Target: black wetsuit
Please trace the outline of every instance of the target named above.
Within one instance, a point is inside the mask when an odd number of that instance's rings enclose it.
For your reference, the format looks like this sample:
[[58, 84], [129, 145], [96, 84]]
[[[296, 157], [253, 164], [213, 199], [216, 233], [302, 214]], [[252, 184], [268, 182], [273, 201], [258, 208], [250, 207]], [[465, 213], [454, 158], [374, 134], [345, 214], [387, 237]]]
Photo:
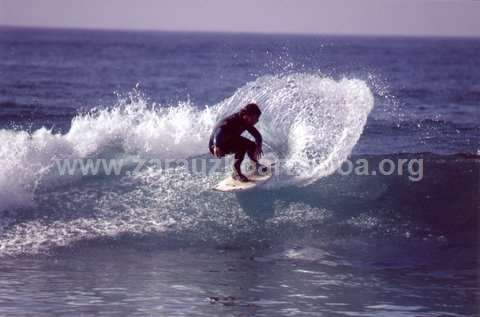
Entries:
[[[237, 112], [219, 121], [214, 128], [209, 143], [209, 150], [213, 155], [213, 147], [217, 145], [224, 154], [235, 154], [235, 161], [234, 165], [241, 163], [241, 162], [247, 152], [249, 156], [255, 163], [254, 152], [257, 146], [261, 146], [262, 142], [262, 137], [258, 130], [253, 126], [246, 126], [239, 113]], [[254, 142], [240, 135], [246, 130], [255, 138], [255, 142]]]

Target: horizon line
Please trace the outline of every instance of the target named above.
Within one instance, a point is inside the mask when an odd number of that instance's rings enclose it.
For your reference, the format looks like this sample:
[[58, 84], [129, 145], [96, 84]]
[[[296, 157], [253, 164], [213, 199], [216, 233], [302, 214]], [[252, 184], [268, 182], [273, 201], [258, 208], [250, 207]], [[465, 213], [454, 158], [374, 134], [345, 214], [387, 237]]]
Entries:
[[56, 30], [88, 31], [111, 32], [128, 32], [163, 33], [189, 33], [208, 34], [255, 35], [261, 35], [308, 36], [342, 37], [389, 38], [433, 38], [456, 39], [480, 39], [480, 35], [454, 35], [422, 34], [400, 34], [395, 33], [391, 34], [361, 33], [321, 33], [299, 32], [274, 32], [252, 31], [200, 30], [187, 30], [134, 28], [121, 28], [107, 27], [101, 28], [72, 26], [53, 26], [31, 25], [0, 24], [0, 28], [23, 29]]

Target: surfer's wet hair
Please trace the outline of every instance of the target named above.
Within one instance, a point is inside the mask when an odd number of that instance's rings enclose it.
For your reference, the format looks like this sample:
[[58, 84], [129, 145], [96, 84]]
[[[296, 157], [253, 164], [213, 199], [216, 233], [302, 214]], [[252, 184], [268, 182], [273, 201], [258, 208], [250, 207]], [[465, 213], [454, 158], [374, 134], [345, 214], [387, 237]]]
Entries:
[[244, 115], [255, 116], [259, 117], [261, 114], [261, 112], [257, 104], [253, 103], [250, 103], [248, 104], [240, 110], [240, 115]]

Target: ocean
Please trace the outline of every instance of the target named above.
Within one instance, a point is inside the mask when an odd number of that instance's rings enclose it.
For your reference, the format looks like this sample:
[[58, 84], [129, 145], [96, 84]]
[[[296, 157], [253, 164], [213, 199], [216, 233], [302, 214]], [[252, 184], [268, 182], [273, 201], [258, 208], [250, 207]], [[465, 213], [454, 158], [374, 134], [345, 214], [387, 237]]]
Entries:
[[[0, 316], [478, 316], [479, 312], [480, 64], [480, 38], [353, 37], [336, 36], [40, 29], [1, 27], [0, 40]], [[208, 139], [215, 122], [250, 102], [257, 102], [263, 113], [257, 126], [264, 138], [264, 156], [277, 162], [273, 179], [251, 191], [232, 193], [214, 192], [211, 188], [228, 174], [231, 157], [217, 161], [208, 152]]]

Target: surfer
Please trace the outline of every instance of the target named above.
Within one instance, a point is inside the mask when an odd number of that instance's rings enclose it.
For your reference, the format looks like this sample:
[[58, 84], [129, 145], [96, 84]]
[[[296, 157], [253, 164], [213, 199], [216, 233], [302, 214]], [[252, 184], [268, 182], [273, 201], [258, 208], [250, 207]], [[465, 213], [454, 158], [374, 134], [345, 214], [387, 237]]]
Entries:
[[[215, 126], [211, 135], [209, 143], [209, 150], [216, 157], [220, 158], [228, 154], [234, 154], [234, 158], [232, 178], [242, 182], [248, 182], [249, 180], [241, 171], [240, 167], [246, 152], [254, 165], [255, 173], [260, 173], [264, 167], [258, 161], [262, 155], [262, 137], [260, 132], [253, 126], [258, 122], [261, 112], [257, 104], [253, 103], [249, 103], [238, 112], [226, 117], [218, 122]], [[241, 136], [246, 129], [254, 138], [255, 142]]]

